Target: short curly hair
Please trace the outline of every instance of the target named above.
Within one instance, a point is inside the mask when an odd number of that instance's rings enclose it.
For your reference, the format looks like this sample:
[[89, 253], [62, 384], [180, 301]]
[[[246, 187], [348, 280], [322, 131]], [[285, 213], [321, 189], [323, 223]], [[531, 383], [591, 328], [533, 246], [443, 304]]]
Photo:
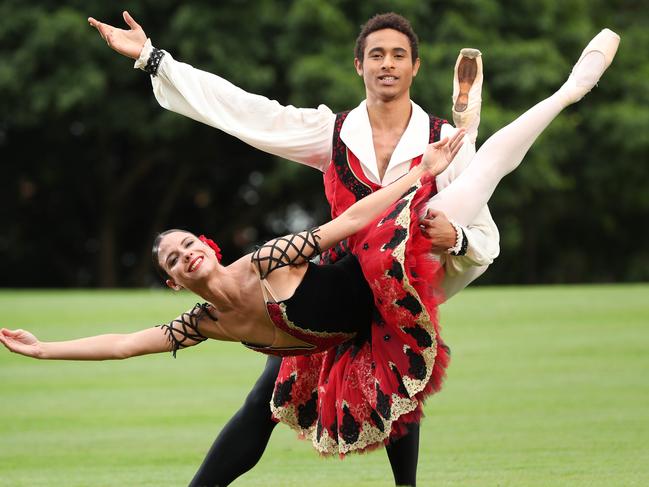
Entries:
[[393, 12], [378, 14], [369, 19], [366, 24], [361, 27], [361, 31], [357, 37], [354, 54], [357, 59], [361, 62], [363, 62], [367, 36], [376, 31], [384, 29], [392, 29], [402, 33], [408, 37], [410, 45], [412, 61], [414, 63], [418, 57], [418, 38], [408, 20], [402, 16]]

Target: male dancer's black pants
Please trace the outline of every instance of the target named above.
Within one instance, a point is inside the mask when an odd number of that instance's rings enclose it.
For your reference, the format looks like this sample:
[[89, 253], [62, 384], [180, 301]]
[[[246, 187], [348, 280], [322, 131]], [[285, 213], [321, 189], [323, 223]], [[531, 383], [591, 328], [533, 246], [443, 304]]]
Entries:
[[[281, 358], [269, 356], [263, 371], [247, 397], [244, 404], [230, 420], [217, 437], [191, 483], [189, 487], [225, 487], [256, 465], [263, 453], [276, 423], [271, 419], [270, 402], [281, 362]], [[396, 486], [415, 486], [418, 456], [419, 434], [419, 424], [409, 424], [409, 434], [386, 446], [386, 449], [395, 479]]]

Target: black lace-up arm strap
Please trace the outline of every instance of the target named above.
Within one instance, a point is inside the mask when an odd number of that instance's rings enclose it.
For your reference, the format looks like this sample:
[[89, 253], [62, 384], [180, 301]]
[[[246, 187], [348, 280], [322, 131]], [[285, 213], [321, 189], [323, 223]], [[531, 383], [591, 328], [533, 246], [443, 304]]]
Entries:
[[252, 261], [257, 268], [261, 279], [265, 279], [273, 270], [286, 266], [303, 264], [321, 253], [319, 242], [321, 237], [318, 234], [320, 228], [314, 228], [310, 230], [277, 238], [268, 242], [257, 249], [252, 256]]
[[164, 331], [170, 343], [172, 354], [176, 358], [176, 352], [180, 349], [195, 345], [208, 339], [200, 332], [200, 323], [205, 320], [218, 321], [209, 303], [197, 303], [191, 310], [182, 314], [168, 324], [159, 325]]

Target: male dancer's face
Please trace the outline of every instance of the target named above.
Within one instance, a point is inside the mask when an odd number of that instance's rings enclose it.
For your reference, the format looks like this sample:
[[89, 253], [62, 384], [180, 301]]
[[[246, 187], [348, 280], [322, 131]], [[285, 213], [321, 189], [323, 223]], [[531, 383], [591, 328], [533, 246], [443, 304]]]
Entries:
[[412, 55], [409, 41], [407, 35], [392, 29], [383, 29], [370, 33], [366, 39], [363, 62], [355, 58], [355, 66], [358, 74], [363, 77], [368, 102], [387, 102], [396, 100], [404, 97], [409, 98], [409, 90], [413, 78], [417, 73], [420, 63], [419, 58], [412, 62]]

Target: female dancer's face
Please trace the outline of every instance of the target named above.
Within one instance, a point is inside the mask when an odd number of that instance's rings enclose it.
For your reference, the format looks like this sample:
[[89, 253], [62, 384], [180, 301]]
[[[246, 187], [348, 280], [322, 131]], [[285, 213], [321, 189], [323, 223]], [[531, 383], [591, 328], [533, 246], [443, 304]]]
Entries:
[[202, 242], [194, 235], [188, 232], [179, 231], [167, 234], [160, 240], [158, 255], [159, 264], [170, 277], [165, 283], [170, 287], [177, 290], [183, 287], [193, 290], [196, 286], [205, 280], [219, 263], [214, 252], [211, 248]]

